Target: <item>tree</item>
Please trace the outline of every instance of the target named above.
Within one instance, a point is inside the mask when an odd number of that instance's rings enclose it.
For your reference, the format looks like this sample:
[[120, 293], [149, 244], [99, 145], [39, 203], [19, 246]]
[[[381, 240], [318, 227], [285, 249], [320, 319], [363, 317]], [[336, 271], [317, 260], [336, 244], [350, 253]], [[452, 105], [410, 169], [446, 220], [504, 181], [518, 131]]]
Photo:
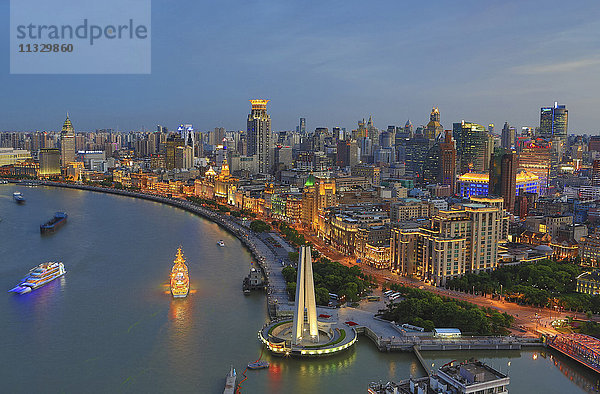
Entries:
[[251, 230], [258, 233], [266, 231], [268, 231], [271, 229], [269, 225], [263, 221], [261, 220], [255, 220], [251, 222], [250, 227]]
[[287, 266], [282, 269], [282, 274], [286, 282], [290, 283], [291, 282], [295, 282], [295, 281], [297, 277], [297, 270], [291, 266]]
[[328, 289], [327, 289], [323, 287], [319, 287], [315, 289], [316, 304], [321, 305], [328, 305], [329, 299], [329, 294]]
[[292, 262], [297, 262], [299, 259], [299, 252], [289, 252], [288, 255], [289, 260]]

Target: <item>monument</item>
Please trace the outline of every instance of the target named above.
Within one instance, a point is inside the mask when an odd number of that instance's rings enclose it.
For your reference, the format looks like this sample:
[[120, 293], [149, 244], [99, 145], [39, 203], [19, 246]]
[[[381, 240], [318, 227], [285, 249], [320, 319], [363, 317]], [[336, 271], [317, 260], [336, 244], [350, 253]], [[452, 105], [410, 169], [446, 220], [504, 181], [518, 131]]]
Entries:
[[[352, 346], [357, 341], [357, 331], [352, 327], [347, 327], [337, 321], [337, 313], [330, 309], [325, 310], [319, 316], [327, 320], [317, 322], [317, 309], [314, 284], [311, 250], [310, 246], [300, 246], [297, 269], [295, 299], [295, 304], [293, 310], [288, 309], [286, 314], [264, 325], [258, 333], [259, 340], [275, 355], [304, 357], [327, 356], [340, 352]], [[293, 319], [284, 316], [290, 316], [293, 311]]]
[[300, 344], [305, 336], [305, 332], [307, 332], [312, 342], [317, 342], [319, 338], [317, 319], [317, 314], [312, 265], [311, 250], [310, 246], [301, 246], [298, 263], [295, 300], [295, 307], [293, 321], [292, 341], [294, 345]]

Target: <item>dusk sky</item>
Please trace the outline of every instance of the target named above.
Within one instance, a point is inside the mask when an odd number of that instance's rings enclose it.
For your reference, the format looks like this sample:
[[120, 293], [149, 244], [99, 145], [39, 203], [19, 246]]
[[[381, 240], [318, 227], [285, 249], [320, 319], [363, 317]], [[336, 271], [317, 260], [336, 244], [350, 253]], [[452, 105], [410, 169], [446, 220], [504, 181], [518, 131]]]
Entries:
[[251, 98], [268, 98], [273, 130], [294, 130], [299, 117], [307, 117], [307, 128], [341, 126], [352, 130], [359, 119], [372, 115], [376, 126], [403, 125], [409, 118], [415, 126], [426, 123], [432, 106], [440, 107], [442, 125], [447, 129], [462, 119], [484, 124], [495, 123], [498, 131], [506, 120], [514, 126], [539, 126], [539, 108], [557, 101], [569, 108], [569, 133], [600, 134], [600, 7], [597, 1], [429, 1], [425, 2], [375, 1], [225, 1], [157, 0], [152, 1], [152, 73], [148, 75], [9, 75], [9, 1], [1, 1], [0, 9], [5, 25], [0, 49], [4, 54], [0, 82], [1, 130], [59, 130], [67, 110], [77, 131], [107, 128], [122, 130], [155, 130], [157, 123], [174, 129], [179, 123], [191, 123], [200, 131], [221, 127], [231, 130], [245, 129]]

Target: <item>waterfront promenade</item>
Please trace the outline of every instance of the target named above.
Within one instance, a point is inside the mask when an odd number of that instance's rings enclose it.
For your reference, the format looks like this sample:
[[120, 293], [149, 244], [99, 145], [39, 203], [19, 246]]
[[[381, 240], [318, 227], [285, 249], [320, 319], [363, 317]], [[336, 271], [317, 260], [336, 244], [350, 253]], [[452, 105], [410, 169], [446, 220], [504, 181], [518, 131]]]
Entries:
[[[211, 220], [236, 236], [251, 252], [264, 271], [268, 281], [267, 294], [268, 312], [271, 319], [293, 315], [293, 303], [289, 302], [285, 280], [281, 272], [282, 266], [281, 262], [292, 249], [282, 237], [272, 233], [257, 234], [244, 225], [242, 221], [234, 217], [222, 214], [185, 200], [127, 190], [45, 181], [42, 185], [85, 190], [139, 198], [171, 205]], [[332, 316], [324, 321], [338, 322], [332, 327], [348, 327], [347, 322], [356, 323], [355, 330], [373, 341], [380, 351], [412, 351], [416, 345], [419, 350], [464, 350], [487, 349], [519, 349], [524, 346], [539, 346], [540, 342], [535, 339], [518, 337], [465, 337], [454, 339], [444, 339], [408, 335], [393, 323], [374, 317], [376, 311], [346, 307], [338, 309], [318, 306], [317, 313]], [[374, 306], [367, 303], [365, 305]]]
[[[224, 215], [185, 200], [127, 190], [76, 184], [70, 184], [47, 181], [43, 181], [42, 185], [68, 188], [113, 194], [144, 199], [174, 206], [208, 219], [222, 227], [233, 234], [250, 250], [256, 261], [261, 267], [267, 278], [268, 283], [267, 294], [268, 311], [271, 318], [275, 318], [281, 313], [285, 314], [292, 308], [288, 304], [288, 298], [285, 279], [281, 273], [281, 259], [271, 246], [243, 224], [241, 220], [228, 215]], [[240, 293], [243, 286], [240, 282]]]

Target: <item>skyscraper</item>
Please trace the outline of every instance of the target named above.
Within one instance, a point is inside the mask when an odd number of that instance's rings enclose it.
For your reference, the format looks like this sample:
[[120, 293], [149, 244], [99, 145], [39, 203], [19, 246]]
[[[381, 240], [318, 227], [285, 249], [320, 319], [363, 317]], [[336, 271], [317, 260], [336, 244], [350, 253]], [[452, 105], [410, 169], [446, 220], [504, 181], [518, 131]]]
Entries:
[[453, 136], [457, 143], [457, 151], [460, 157], [460, 170], [463, 174], [467, 172], [474, 171], [481, 172], [487, 170], [489, 166], [489, 159], [491, 154], [490, 143], [493, 148], [493, 141], [490, 142], [489, 134], [484, 126], [474, 123], [463, 121], [460, 123], [453, 123]]
[[514, 127], [511, 127], [506, 121], [502, 130], [501, 142], [501, 146], [506, 149], [511, 149], [515, 144], [516, 135], [516, 131]]
[[171, 170], [177, 168], [184, 168], [184, 159], [183, 161], [184, 150], [183, 148], [185, 145], [184, 139], [179, 135], [174, 133], [168, 137], [166, 143], [166, 169]]
[[431, 112], [430, 116], [430, 120], [426, 127], [424, 132], [424, 136], [429, 139], [435, 139], [439, 134], [443, 132], [443, 128], [440, 123], [440, 113], [438, 108], [434, 107]]
[[252, 105], [251, 113], [248, 115], [247, 126], [247, 155], [252, 156], [257, 155], [258, 167], [259, 173], [266, 174], [271, 173], [273, 160], [272, 157], [271, 130], [271, 119], [266, 107], [269, 100], [257, 99], [250, 101]]
[[568, 134], [568, 111], [565, 105], [559, 105], [556, 101], [553, 107], [542, 107], [540, 114], [540, 136], [544, 138], [549, 139], [553, 137], [558, 137], [565, 142]]
[[540, 185], [540, 195], [546, 195], [548, 190], [551, 164], [551, 149], [550, 144], [542, 139], [534, 140], [527, 146], [522, 149], [519, 155], [519, 164], [521, 168], [538, 176]]
[[516, 197], [516, 190], [518, 166], [518, 156], [513, 152], [505, 153], [502, 149], [491, 156], [491, 160], [489, 172], [489, 182], [488, 191], [489, 195], [495, 195], [503, 198], [504, 202], [504, 208], [509, 212], [514, 213]]
[[60, 140], [61, 142], [61, 163], [62, 167], [66, 167], [68, 163], [76, 161], [75, 134], [73, 126], [67, 113], [66, 119], [62, 127]]
[[298, 129], [297, 131], [303, 136], [307, 135], [306, 134], [306, 119], [304, 118], [300, 118]]
[[453, 194], [455, 193], [456, 177], [456, 148], [450, 131], [446, 129], [444, 142], [440, 143], [440, 185], [449, 185]]

